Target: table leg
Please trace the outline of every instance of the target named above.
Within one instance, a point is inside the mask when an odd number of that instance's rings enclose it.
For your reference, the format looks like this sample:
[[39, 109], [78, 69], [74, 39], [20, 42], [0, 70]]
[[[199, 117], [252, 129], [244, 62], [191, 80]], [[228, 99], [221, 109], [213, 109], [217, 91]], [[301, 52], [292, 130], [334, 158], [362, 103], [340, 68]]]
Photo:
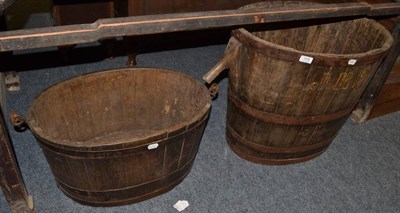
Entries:
[[3, 111], [5, 102], [5, 94], [4, 80], [5, 79], [1, 78], [1, 91], [0, 122], [0, 186], [12, 212], [15, 213], [34, 213], [33, 202], [32, 197], [27, 195], [26, 189], [14, 154], [7, 129], [5, 124], [4, 115]]
[[393, 45], [389, 51], [388, 55], [384, 58], [381, 64], [375, 74], [373, 78], [369, 84], [361, 97], [359, 102], [352, 114], [352, 120], [357, 123], [361, 123], [365, 121], [368, 117], [374, 105], [376, 100], [384, 85], [400, 53], [400, 16], [398, 16], [392, 34], [394, 41]]

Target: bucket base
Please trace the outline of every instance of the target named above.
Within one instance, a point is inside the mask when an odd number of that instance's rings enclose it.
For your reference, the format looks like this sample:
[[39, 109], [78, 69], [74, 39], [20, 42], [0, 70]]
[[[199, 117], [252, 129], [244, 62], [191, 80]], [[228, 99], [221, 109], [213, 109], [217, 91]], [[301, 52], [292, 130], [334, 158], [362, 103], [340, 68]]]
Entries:
[[143, 201], [157, 196], [167, 192], [171, 190], [180, 183], [184, 180], [184, 179], [189, 173], [193, 164], [193, 160], [181, 169], [169, 175], [159, 179], [139, 185], [132, 187], [120, 189], [103, 191], [84, 191], [80, 189], [75, 189], [68, 186], [64, 184], [58, 180], [56, 180], [58, 186], [62, 192], [73, 200], [84, 205], [99, 207], [108, 207], [126, 205], [135, 203]]
[[240, 157], [248, 161], [259, 164], [274, 165], [283, 165], [299, 163], [307, 161], [317, 157], [321, 155], [329, 147], [330, 143], [329, 143], [317, 148], [305, 151], [299, 152], [290, 152], [290, 147], [285, 153], [285, 151], [278, 153], [271, 152], [267, 152], [263, 150], [259, 150], [255, 148], [247, 146], [242, 142], [243, 138], [237, 138], [239, 137], [235, 131], [231, 128], [229, 128], [229, 124], [227, 124], [226, 137], [227, 142], [230, 148]]

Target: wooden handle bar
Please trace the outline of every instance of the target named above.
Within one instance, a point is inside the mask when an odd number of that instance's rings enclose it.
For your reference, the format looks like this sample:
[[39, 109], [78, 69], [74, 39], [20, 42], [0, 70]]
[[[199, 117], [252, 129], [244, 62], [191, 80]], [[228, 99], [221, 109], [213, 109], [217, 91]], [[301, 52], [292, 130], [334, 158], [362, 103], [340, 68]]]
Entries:
[[230, 10], [199, 12], [189, 13], [154, 15], [105, 19], [101, 19], [91, 24], [70, 25], [64, 26], [0, 32], [0, 52], [38, 48], [83, 43], [93, 42], [101, 39], [122, 36], [127, 36], [153, 34], [171, 32], [196, 30], [234, 26], [262, 23], [266, 23], [301, 20], [325, 18], [357, 16], [371, 16], [394, 15], [400, 14], [400, 3], [396, 3], [376, 4], [372, 5], [362, 2], [357, 3], [324, 4], [290, 7], [262, 9]]

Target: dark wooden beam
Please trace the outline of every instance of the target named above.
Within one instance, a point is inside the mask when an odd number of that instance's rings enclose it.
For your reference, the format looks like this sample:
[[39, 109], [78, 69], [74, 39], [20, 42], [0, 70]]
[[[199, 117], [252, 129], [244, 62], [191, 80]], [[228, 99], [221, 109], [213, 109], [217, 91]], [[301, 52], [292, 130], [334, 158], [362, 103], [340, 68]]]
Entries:
[[144, 35], [151, 34], [207, 29], [261, 23], [266, 23], [314, 19], [338, 17], [400, 14], [400, 4], [395, 3], [372, 5], [360, 2], [358, 3], [324, 4], [279, 8], [266, 9], [234, 10], [215, 11], [173, 14], [168, 14], [106, 19], [96, 21], [96, 23], [24, 30], [10, 31], [0, 33], [0, 52], [56, 46], [93, 42], [101, 39], [122, 36]]
[[398, 16], [396, 23], [393, 29], [392, 34], [394, 42], [386, 57], [383, 60], [381, 64], [361, 97], [359, 102], [352, 114], [352, 120], [357, 123], [361, 123], [365, 121], [368, 117], [386, 81], [400, 53], [400, 16]]
[[[400, 5], [397, 3], [383, 3], [379, 4], [371, 4], [371, 9], [368, 15], [369, 17], [384, 16], [399, 15], [400, 13], [400, 9], [398, 5]], [[398, 0], [397, 2], [399, 2]]]

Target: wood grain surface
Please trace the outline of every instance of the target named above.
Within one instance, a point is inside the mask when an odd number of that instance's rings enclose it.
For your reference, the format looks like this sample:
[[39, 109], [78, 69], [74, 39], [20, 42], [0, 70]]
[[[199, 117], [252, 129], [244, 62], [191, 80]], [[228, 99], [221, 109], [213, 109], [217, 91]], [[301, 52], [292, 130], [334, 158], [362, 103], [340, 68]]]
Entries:
[[105, 38], [110, 38], [119, 36], [152, 34], [181, 31], [196, 30], [261, 23], [327, 18], [347, 16], [370, 16], [386, 14], [387, 15], [392, 15], [400, 13], [400, 5], [396, 3], [379, 4], [371, 5], [364, 3], [343, 3], [341, 4], [335, 4], [313, 5], [279, 8], [246, 10], [242, 11], [238, 10], [229, 10], [187, 13], [156, 15], [132, 17], [109, 19], [100, 20], [92, 24], [87, 24], [36, 29], [4, 32], [0, 33], [0, 52], [6, 51], [28, 49], [44, 47], [65, 45], [90, 42]]
[[82, 76], [61, 83], [46, 90], [35, 100], [29, 110], [27, 122], [41, 146], [59, 187], [64, 193], [80, 203], [96, 206], [112, 206], [138, 202], [162, 194], [180, 183], [189, 172], [196, 156], [211, 106], [209, 94], [206, 87], [191, 77], [180, 73], [164, 70], [143, 68], [106, 71]]
[[[317, 156], [326, 150], [352, 111], [383, 58], [391, 46], [393, 40], [389, 32], [381, 25], [375, 21], [364, 18], [331, 23], [327, 22], [311, 23], [307, 26], [302, 23], [298, 26], [289, 25], [285, 28], [248, 31], [244, 29], [234, 30], [224, 58], [205, 76], [205, 80], [210, 83], [224, 68], [229, 68], [229, 86], [227, 128], [227, 139], [229, 146], [240, 156], [255, 163], [274, 164], [284, 164], [301, 162]], [[253, 6], [276, 6], [262, 3]]]

